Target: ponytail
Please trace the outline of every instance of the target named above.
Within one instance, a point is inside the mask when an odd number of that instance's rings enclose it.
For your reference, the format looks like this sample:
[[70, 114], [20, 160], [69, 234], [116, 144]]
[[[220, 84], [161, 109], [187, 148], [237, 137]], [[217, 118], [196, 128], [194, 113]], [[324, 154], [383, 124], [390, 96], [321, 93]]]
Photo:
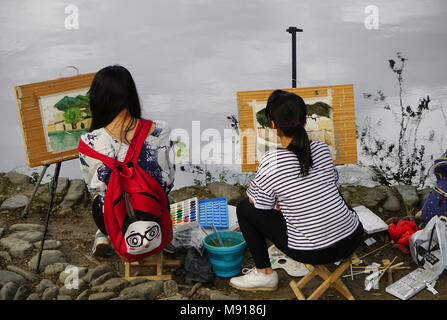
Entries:
[[313, 165], [311, 154], [310, 145], [310, 141], [307, 132], [302, 124], [297, 124], [293, 130], [293, 139], [287, 147], [287, 149], [293, 152], [297, 157], [299, 161], [300, 167], [300, 176], [304, 176], [308, 175], [310, 167]]

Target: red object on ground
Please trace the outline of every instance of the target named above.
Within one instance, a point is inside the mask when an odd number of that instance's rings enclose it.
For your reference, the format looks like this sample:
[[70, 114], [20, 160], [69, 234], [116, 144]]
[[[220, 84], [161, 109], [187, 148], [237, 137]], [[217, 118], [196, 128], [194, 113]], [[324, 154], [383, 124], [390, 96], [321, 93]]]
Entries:
[[417, 226], [413, 221], [403, 220], [399, 220], [397, 224], [389, 224], [388, 229], [389, 235], [391, 239], [398, 239], [397, 243], [398, 243], [400, 247], [402, 252], [406, 254], [410, 253], [410, 251], [405, 249], [409, 244], [410, 239], [412, 234], [413, 234], [420, 229]]

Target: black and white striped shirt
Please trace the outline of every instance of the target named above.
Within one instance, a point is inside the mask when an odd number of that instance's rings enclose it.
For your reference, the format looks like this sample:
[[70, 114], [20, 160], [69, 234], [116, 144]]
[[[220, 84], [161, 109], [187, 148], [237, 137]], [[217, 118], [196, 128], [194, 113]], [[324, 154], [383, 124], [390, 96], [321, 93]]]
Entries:
[[300, 170], [299, 161], [294, 153], [286, 149], [281, 148], [267, 152], [261, 160], [256, 175], [251, 182], [247, 192], [248, 197], [252, 200], [256, 208], [269, 210], [275, 208], [277, 202], [286, 221], [289, 248], [300, 250], [313, 250], [327, 247], [352, 234], [358, 226], [359, 222], [357, 214], [349, 209], [340, 194], [336, 185], [338, 174], [330, 154], [328, 145], [320, 141], [311, 141], [310, 146], [313, 165], [307, 176], [299, 177]]

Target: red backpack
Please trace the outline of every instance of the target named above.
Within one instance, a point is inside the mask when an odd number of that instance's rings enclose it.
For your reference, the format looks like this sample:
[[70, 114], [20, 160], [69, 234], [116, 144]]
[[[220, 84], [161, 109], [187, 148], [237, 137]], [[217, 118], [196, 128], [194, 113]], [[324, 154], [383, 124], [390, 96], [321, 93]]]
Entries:
[[104, 224], [109, 237], [114, 248], [121, 257], [128, 261], [138, 260], [162, 250], [172, 234], [172, 225], [167, 197], [163, 189], [157, 181], [137, 164], [141, 149], [152, 125], [152, 121], [140, 119], [123, 163], [104, 155], [92, 149], [80, 139], [78, 151], [85, 155], [99, 160], [112, 170], [104, 201]]

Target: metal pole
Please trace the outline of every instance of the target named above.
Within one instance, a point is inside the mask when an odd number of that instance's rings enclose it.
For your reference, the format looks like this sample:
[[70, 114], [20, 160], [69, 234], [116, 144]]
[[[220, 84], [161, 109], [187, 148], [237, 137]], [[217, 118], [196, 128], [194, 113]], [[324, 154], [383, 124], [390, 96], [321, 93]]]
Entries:
[[61, 162], [57, 162], [56, 165], [53, 178], [50, 185], [50, 200], [46, 218], [46, 222], [44, 232], [44, 234], [41, 242], [40, 249], [36, 266], [35, 273], [39, 274], [40, 272], [39, 268], [42, 254], [44, 246], [46, 234], [47, 234], [48, 227], [50, 214], [52, 209], [55, 192], [57, 187], [59, 174], [61, 165]]
[[50, 165], [44, 165], [44, 166], [36, 184], [36, 185], [30, 199], [29, 200], [24, 210], [21, 215], [22, 220], [23, 219], [27, 216], [31, 203], [34, 198], [38, 188], [39, 187], [43, 177], [44, 177], [46, 171], [49, 166]]
[[290, 26], [286, 31], [292, 35], [292, 88], [296, 88], [297, 74], [296, 51], [296, 33], [299, 32], [303, 32], [303, 29], [299, 29], [296, 27]]

